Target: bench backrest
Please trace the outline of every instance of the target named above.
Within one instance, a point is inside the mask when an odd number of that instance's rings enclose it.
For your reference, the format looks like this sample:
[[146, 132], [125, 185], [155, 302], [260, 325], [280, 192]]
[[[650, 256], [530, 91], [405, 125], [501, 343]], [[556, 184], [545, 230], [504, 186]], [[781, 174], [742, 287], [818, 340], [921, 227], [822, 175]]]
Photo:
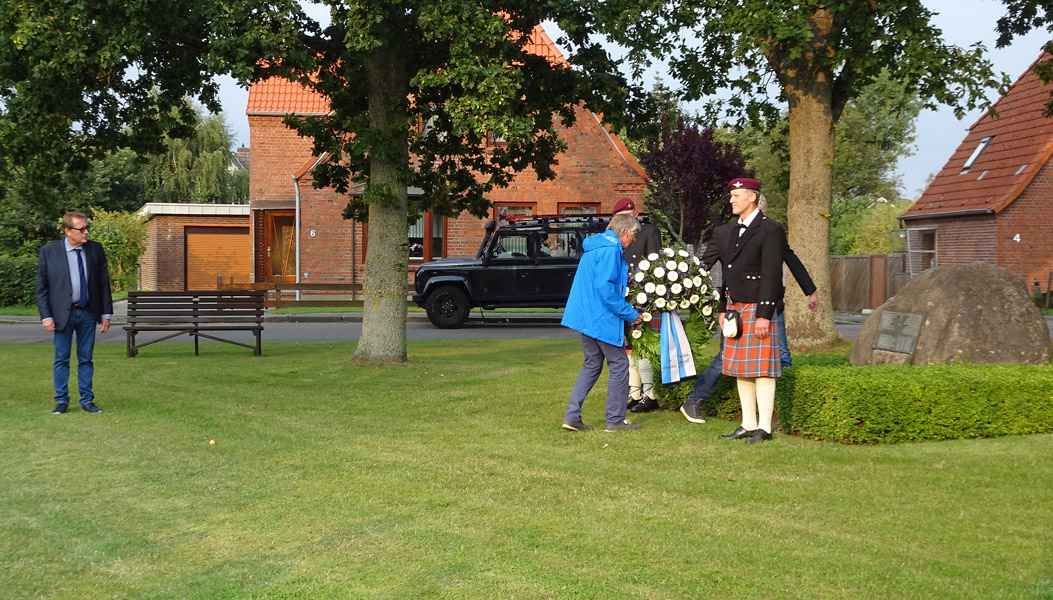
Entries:
[[132, 292], [128, 294], [128, 323], [197, 323], [220, 322], [227, 323], [262, 322], [264, 313], [266, 292], [262, 290], [239, 290], [235, 291]]

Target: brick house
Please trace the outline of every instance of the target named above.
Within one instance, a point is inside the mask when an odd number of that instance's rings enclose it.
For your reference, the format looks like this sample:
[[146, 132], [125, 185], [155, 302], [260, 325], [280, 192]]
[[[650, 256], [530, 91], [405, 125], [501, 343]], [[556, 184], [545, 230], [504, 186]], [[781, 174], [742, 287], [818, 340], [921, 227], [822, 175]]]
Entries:
[[[274, 78], [251, 86], [247, 107], [251, 149], [250, 198], [252, 236], [252, 281], [261, 282], [280, 280], [320, 283], [362, 283], [364, 267], [364, 225], [341, 217], [348, 198], [330, 189], [314, 189], [311, 177], [313, 168], [326, 157], [312, 157], [310, 139], [300, 137], [281, 122], [285, 114], [316, 115], [329, 111], [325, 99], [288, 80]], [[579, 107], [575, 127], [558, 131], [569, 147], [559, 158], [555, 180], [539, 182], [532, 171], [520, 172], [508, 188], [494, 190], [489, 198], [494, 204], [492, 217], [507, 214], [581, 214], [610, 212], [618, 198], [629, 197], [641, 202], [648, 177], [620, 140], [601, 123], [599, 116]], [[453, 219], [426, 214], [410, 228], [411, 273], [421, 261], [448, 256], [473, 256], [483, 235], [482, 220], [465, 213]], [[539, 26], [532, 34], [534, 52], [564, 62], [563, 55]], [[410, 188], [410, 200], [421, 191]]]
[[1045, 285], [1053, 266], [1053, 120], [1042, 115], [1043, 108], [1050, 99], [1050, 88], [1044, 87], [1034, 72], [1035, 63], [1051, 57], [1043, 53], [993, 107], [994, 115], [986, 113], [970, 127], [968, 134], [916, 203], [900, 217], [906, 231], [908, 269], [913, 273], [932, 266], [984, 262], [1005, 267], [1021, 275], [1029, 284], [1038, 281]]
[[146, 219], [147, 237], [144, 252], [139, 261], [140, 274], [139, 289], [162, 291], [201, 290], [217, 289], [217, 276], [221, 275], [227, 280], [247, 282], [251, 273], [251, 241], [248, 205], [221, 204], [147, 203], [137, 212]]

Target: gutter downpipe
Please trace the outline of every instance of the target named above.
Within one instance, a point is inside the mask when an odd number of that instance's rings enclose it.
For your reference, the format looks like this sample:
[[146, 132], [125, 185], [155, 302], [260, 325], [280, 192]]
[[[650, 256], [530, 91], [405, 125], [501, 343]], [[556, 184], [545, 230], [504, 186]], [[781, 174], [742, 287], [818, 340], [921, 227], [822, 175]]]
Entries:
[[[301, 200], [299, 181], [295, 174], [291, 174], [294, 183], [295, 195], [295, 221], [294, 225], [295, 237], [295, 283], [300, 284], [300, 222], [301, 214], [300, 210]], [[301, 292], [297, 288], [296, 295], [296, 300], [301, 301]]]

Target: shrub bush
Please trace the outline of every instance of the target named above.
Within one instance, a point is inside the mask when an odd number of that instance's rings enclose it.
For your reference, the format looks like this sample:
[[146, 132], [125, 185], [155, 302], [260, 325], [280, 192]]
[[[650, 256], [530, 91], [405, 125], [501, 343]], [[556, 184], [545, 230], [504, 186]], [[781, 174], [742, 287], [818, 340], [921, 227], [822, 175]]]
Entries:
[[1015, 435], [1053, 432], [1053, 366], [1005, 365], [872, 366], [868, 367], [828, 366], [812, 363], [790, 368], [777, 387], [776, 410], [780, 417], [780, 431], [823, 440], [850, 443], [906, 442]]
[[0, 256], [0, 306], [32, 306], [35, 302], [34, 296], [35, 292], [37, 259], [33, 256]]

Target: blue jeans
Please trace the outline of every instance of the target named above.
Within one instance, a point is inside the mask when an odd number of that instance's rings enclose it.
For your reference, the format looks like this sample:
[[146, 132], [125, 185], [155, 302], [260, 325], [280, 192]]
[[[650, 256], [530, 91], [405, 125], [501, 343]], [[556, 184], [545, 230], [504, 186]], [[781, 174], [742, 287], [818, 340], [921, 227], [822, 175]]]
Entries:
[[788, 341], [787, 339], [784, 312], [780, 312], [774, 316], [772, 322], [780, 331], [779, 343], [780, 356], [783, 369], [792, 366], [792, 358], [788, 346]]
[[698, 402], [707, 399], [713, 392], [722, 375], [722, 366], [724, 343], [724, 337], [720, 334], [720, 349], [714, 358], [697, 379], [687, 399], [688, 402]]
[[96, 331], [96, 323], [90, 310], [73, 309], [64, 328], [54, 331], [54, 357], [53, 372], [56, 404], [68, 404], [70, 400], [68, 385], [70, 370], [70, 362], [74, 333], [76, 337], [78, 367], [77, 373], [80, 398], [80, 404], [84, 406], [93, 402], [92, 380], [94, 369], [92, 360]]
[[564, 422], [574, 422], [582, 420], [582, 403], [600, 376], [605, 358], [608, 365], [608, 379], [605, 424], [616, 424], [625, 419], [627, 407], [626, 398], [628, 393], [629, 375], [629, 360], [623, 347], [611, 345], [582, 334], [581, 338], [584, 357], [583, 365], [574, 385], [564, 418]]

